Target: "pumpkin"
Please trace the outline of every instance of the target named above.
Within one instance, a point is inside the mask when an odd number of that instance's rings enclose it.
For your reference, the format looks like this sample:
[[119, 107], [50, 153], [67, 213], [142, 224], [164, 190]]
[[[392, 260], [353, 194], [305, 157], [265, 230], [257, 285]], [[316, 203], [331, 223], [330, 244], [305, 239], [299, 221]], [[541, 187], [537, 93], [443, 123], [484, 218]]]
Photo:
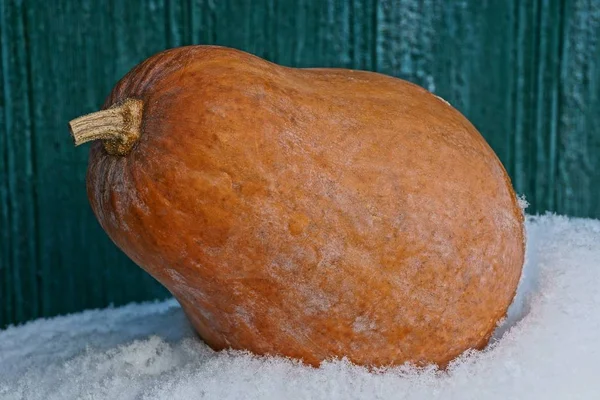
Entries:
[[293, 357], [315, 366], [328, 359], [345, 357], [356, 364], [374, 366], [433, 363], [443, 366], [469, 348], [483, 348], [512, 301], [521, 274], [524, 257], [524, 220], [510, 181], [498, 157], [470, 122], [449, 104], [419, 86], [377, 73], [339, 69], [299, 69], [284, 67], [235, 49], [209, 46], [192, 46], [168, 50], [143, 61], [116, 84], [102, 110], [73, 120], [70, 125], [76, 145], [92, 140], [87, 177], [87, 192], [91, 206], [102, 228], [120, 249], [167, 288], [179, 302], [200, 337], [214, 349], [244, 349], [255, 353]]

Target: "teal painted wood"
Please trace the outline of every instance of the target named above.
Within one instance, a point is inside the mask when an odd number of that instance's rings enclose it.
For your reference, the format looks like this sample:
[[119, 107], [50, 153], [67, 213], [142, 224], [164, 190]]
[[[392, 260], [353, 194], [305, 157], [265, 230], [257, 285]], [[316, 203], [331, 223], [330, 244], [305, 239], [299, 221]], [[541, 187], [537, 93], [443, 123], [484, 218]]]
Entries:
[[44, 277], [41, 292], [44, 297], [44, 315], [69, 312], [81, 309], [165, 295], [165, 291], [114, 247], [95, 221], [87, 202], [85, 187], [85, 176], [87, 161], [87, 147], [75, 149], [67, 136], [66, 123], [69, 119], [98, 109], [116, 81], [141, 60], [167, 47], [164, 6], [147, 7], [140, 3], [113, 2], [107, 14], [104, 2], [90, 1], [74, 2], [66, 0], [41, 3], [29, 12], [30, 25], [38, 28], [31, 31], [29, 41], [32, 73], [36, 78], [32, 89], [35, 120], [45, 122], [35, 127], [36, 138], [35, 147], [40, 156], [38, 162], [38, 197], [40, 268]]
[[165, 290], [115, 248], [96, 222], [85, 197], [86, 146], [75, 149], [67, 136], [67, 120], [98, 109], [116, 81], [140, 61], [165, 48], [195, 43], [224, 45], [239, 48], [284, 65], [302, 67], [341, 67], [373, 70], [406, 79], [423, 86], [449, 101], [477, 126], [504, 163], [518, 192], [526, 195], [531, 204], [529, 212], [555, 211], [571, 215], [600, 217], [600, 157], [600, 2], [587, 0], [482, 1], [478, 0], [232, 0], [142, 1], [0, 0], [0, 293], [0, 325], [84, 309], [166, 296]]
[[6, 128], [8, 124], [7, 117], [7, 102], [8, 75], [5, 71], [4, 64], [4, 54], [2, 51], [5, 47], [4, 43], [6, 35], [3, 22], [5, 21], [5, 12], [4, 7], [0, 7], [0, 79], [1, 84], [0, 97], [0, 208], [0, 329], [2, 326], [2, 321], [8, 321], [10, 312], [9, 293], [9, 275], [10, 271], [9, 266], [13, 266], [10, 260], [11, 237], [10, 216], [10, 210], [8, 190], [8, 178], [9, 174], [8, 163], [8, 150]]
[[33, 117], [31, 113], [31, 90], [30, 58], [28, 52], [28, 43], [25, 39], [28, 28], [26, 21], [26, 10], [19, 2], [10, 2], [1, 4], [0, 13], [1, 53], [3, 80], [2, 88], [3, 106], [3, 168], [4, 172], [3, 187], [3, 213], [7, 214], [3, 221], [3, 236], [8, 238], [2, 246], [3, 293], [2, 302], [5, 321], [20, 321], [39, 316], [41, 303], [39, 295], [40, 277], [39, 273], [38, 246], [39, 231], [37, 221], [37, 161], [34, 145]]
[[559, 109], [558, 132], [558, 175], [556, 191], [556, 209], [570, 215], [600, 217], [600, 201], [599, 197], [600, 177], [600, 1], [573, 0], [565, 3], [564, 10], [565, 19], [562, 40], [558, 104]]

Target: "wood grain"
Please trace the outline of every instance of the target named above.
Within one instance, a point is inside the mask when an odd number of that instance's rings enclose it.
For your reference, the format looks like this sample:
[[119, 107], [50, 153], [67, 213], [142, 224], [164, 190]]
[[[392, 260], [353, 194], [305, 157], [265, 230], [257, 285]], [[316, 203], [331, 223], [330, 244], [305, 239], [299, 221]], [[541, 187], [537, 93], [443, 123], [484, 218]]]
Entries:
[[562, 39], [560, 75], [556, 77], [559, 81], [559, 91], [558, 100], [559, 106], [558, 123], [558, 175], [556, 189], [556, 208], [559, 212], [571, 215], [600, 217], [600, 202], [598, 194], [598, 188], [600, 184], [600, 10], [600, 2], [578, 0], [564, 3], [564, 30]]

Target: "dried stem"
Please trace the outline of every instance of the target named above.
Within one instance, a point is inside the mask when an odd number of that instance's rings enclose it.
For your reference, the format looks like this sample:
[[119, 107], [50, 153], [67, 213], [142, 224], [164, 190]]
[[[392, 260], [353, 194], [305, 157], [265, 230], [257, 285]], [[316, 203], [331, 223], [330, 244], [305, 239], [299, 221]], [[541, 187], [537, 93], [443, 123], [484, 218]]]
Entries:
[[108, 154], [124, 156], [129, 153], [139, 138], [140, 134], [143, 106], [143, 101], [135, 99], [126, 99], [122, 104], [100, 111], [82, 116], [69, 122], [72, 137], [76, 146], [80, 145], [87, 142], [101, 139]]

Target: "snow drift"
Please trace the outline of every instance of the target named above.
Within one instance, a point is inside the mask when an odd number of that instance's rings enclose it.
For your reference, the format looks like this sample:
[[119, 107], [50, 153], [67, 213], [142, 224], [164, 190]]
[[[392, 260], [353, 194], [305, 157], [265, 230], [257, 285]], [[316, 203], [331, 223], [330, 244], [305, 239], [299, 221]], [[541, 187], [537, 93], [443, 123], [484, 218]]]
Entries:
[[506, 318], [496, 331], [492, 343], [483, 351], [468, 352], [452, 363], [446, 372], [432, 368], [416, 369], [408, 366], [371, 371], [352, 365], [344, 360], [332, 360], [315, 369], [287, 359], [259, 357], [234, 351], [214, 352], [197, 339], [175, 300], [131, 305], [32, 322], [0, 331], [0, 399], [338, 399], [567, 399], [600, 399], [600, 368], [597, 361], [600, 355], [600, 221], [548, 216], [527, 218], [528, 239], [527, 260], [517, 295]]

